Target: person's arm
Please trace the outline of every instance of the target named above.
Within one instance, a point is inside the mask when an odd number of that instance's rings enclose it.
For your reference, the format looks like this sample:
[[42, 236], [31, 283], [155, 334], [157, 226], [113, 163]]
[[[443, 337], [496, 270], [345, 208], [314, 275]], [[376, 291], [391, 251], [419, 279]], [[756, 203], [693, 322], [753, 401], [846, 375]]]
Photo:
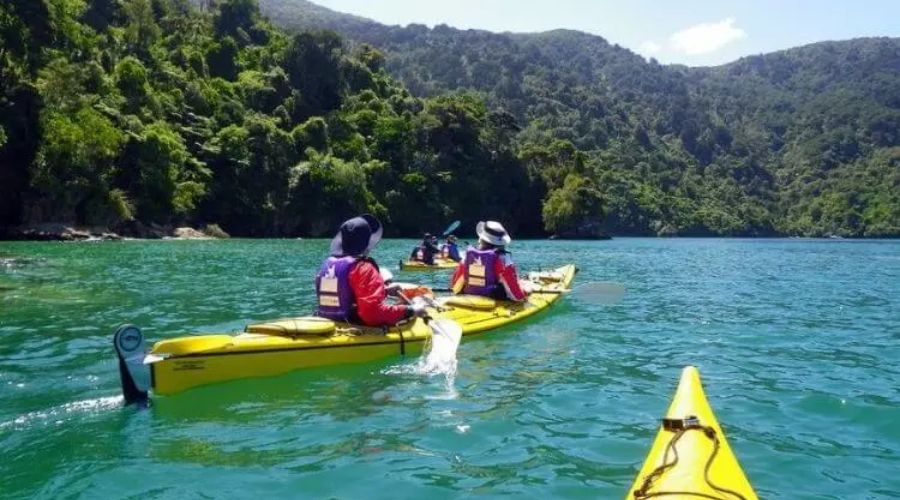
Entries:
[[450, 287], [454, 294], [461, 294], [465, 284], [465, 266], [464, 262], [460, 262], [456, 268], [451, 278], [450, 283]]
[[519, 301], [524, 301], [527, 295], [522, 289], [519, 283], [516, 268], [511, 259], [508, 255], [501, 255], [495, 262], [495, 271], [501, 284], [503, 285], [507, 296], [510, 300]]
[[457, 262], [459, 262], [461, 259], [458, 246], [454, 244], [449, 246], [449, 251], [451, 259]]
[[350, 272], [350, 284], [356, 298], [357, 308], [357, 314], [364, 324], [371, 326], [386, 326], [393, 325], [412, 316], [412, 309], [404, 305], [393, 305], [385, 303], [387, 296], [383, 279], [373, 264], [362, 260]]

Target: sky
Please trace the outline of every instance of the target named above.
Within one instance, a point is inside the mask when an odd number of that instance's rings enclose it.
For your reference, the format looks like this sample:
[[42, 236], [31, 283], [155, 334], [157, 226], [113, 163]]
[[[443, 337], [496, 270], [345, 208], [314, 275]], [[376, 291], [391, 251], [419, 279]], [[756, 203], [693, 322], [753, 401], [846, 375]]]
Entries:
[[484, 29], [492, 31], [533, 32], [562, 28], [574, 29], [598, 35], [647, 57], [654, 57], [660, 62], [702, 66], [722, 64], [743, 56], [770, 52], [824, 40], [841, 40], [860, 37], [879, 36], [900, 37], [900, 0], [682, 0], [678, 1], [626, 0], [435, 0], [312, 0], [319, 4], [337, 11], [355, 14], [387, 24], [421, 23], [430, 26], [444, 24], [463, 29]]

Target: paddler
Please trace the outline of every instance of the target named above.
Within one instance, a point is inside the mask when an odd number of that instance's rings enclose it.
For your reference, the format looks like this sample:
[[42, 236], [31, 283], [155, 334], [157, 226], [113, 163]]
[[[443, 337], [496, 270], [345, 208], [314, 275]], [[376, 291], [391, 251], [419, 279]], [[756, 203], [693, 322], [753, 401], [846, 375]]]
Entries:
[[458, 263], [461, 259], [457, 243], [457, 237], [451, 234], [447, 238], [445, 242], [441, 248], [441, 257], [447, 260], [451, 260]]
[[383, 230], [381, 223], [372, 215], [364, 214], [344, 222], [331, 244], [330, 255], [322, 264], [315, 280], [318, 303], [318, 315], [337, 321], [343, 321], [371, 326], [390, 326], [413, 317], [424, 317], [426, 312], [423, 304], [403, 305], [393, 305], [386, 303], [388, 292], [377, 264], [369, 254], [382, 238]]
[[460, 293], [485, 296], [501, 299], [517, 301], [525, 300], [526, 296], [518, 280], [516, 267], [505, 247], [510, 244], [511, 238], [501, 223], [494, 221], [482, 221], [477, 224], [476, 231], [478, 238], [477, 246], [468, 248], [465, 255], [451, 278], [451, 287], [454, 293]]
[[428, 265], [434, 265], [434, 256], [440, 254], [440, 250], [437, 246], [437, 237], [432, 235], [429, 233], [425, 233], [422, 242], [414, 248], [410, 256], [410, 260], [415, 261], [422, 262]]

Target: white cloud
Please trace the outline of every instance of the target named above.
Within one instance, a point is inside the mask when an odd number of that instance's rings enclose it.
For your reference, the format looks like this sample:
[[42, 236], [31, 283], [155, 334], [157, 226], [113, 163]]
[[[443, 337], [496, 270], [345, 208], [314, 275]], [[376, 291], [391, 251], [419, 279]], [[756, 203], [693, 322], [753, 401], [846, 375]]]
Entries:
[[651, 40], [647, 40], [641, 44], [638, 48], [638, 52], [645, 55], [650, 56], [659, 53], [662, 49], [661, 45]]
[[671, 45], [675, 50], [690, 55], [709, 54], [730, 43], [747, 36], [744, 30], [734, 26], [736, 20], [730, 17], [718, 22], [698, 24], [673, 34], [670, 38]]

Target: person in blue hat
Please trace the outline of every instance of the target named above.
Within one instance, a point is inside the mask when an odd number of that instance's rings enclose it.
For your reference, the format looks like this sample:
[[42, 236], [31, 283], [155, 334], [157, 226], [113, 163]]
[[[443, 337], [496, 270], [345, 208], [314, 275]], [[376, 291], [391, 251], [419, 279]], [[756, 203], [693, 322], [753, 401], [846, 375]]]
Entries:
[[375, 261], [368, 255], [382, 238], [383, 228], [380, 222], [369, 213], [344, 221], [331, 244], [330, 255], [322, 264], [315, 278], [318, 306], [318, 315], [337, 321], [342, 321], [372, 326], [389, 326], [413, 317], [425, 317], [424, 305], [418, 303], [411, 305], [393, 305], [385, 302], [388, 295], [384, 280]]
[[457, 237], [452, 234], [447, 237], [446, 242], [442, 245], [441, 250], [441, 257], [446, 260], [451, 260], [458, 263], [461, 259], [457, 242]]

